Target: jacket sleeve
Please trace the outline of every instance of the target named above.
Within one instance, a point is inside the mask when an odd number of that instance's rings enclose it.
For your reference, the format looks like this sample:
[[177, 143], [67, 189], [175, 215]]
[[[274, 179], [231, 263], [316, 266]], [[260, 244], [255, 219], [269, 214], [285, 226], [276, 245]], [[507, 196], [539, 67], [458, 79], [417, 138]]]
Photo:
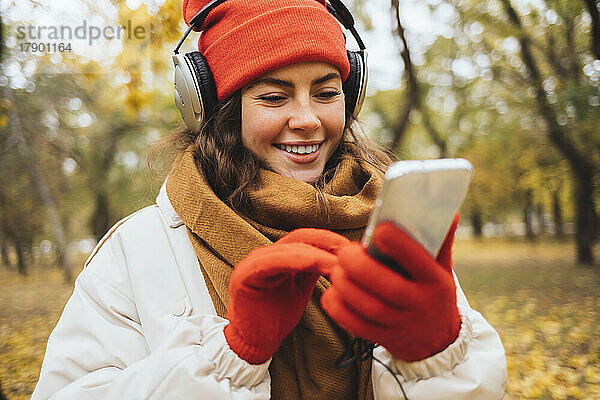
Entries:
[[[428, 399], [463, 400], [487, 400], [503, 398], [507, 376], [504, 349], [497, 333], [481, 314], [471, 309], [455, 275], [457, 290], [457, 302], [462, 320], [461, 330], [456, 341], [443, 351], [426, 359], [411, 363], [396, 359], [383, 347], [379, 347], [374, 350], [374, 356], [393, 371], [403, 387], [407, 398], [411, 400]], [[389, 370], [374, 359], [373, 364], [373, 381], [376, 400], [405, 399], [400, 388]]]
[[103, 243], [76, 280], [74, 292], [69, 300], [57, 325], [50, 336], [39, 380], [31, 399], [183, 399], [200, 398], [242, 400], [268, 399], [270, 395], [269, 361], [260, 365], [251, 365], [238, 357], [229, 347], [223, 335], [223, 328], [228, 321], [215, 315], [204, 314], [179, 318], [163, 341], [151, 351], [145, 336], [133, 298], [123, 253], [111, 238]]

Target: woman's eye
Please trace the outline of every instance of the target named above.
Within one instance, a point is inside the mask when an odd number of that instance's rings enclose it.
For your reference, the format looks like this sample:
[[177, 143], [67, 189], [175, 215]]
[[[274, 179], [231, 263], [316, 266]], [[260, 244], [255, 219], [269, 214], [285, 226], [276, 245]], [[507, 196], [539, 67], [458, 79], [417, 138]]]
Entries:
[[260, 100], [272, 103], [278, 103], [283, 101], [287, 98], [286, 97], [279, 95], [262, 95], [264, 96], [259, 96], [259, 98]]
[[341, 91], [326, 91], [324, 92], [320, 92], [315, 96], [321, 99], [332, 99], [340, 95], [341, 95]]

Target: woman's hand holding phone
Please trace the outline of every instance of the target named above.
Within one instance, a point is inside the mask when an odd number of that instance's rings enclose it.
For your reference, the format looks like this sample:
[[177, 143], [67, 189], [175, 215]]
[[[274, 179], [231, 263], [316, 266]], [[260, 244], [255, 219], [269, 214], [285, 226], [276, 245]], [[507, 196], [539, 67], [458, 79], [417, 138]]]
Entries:
[[391, 223], [381, 223], [374, 231], [372, 244], [383, 254], [401, 266], [408, 276], [404, 276], [373, 259], [361, 245], [331, 231], [320, 229], [298, 229], [280, 239], [278, 243], [301, 243], [315, 247], [337, 256], [337, 261], [326, 266], [320, 272], [329, 275], [332, 285], [325, 292], [321, 299], [322, 306], [335, 322], [353, 334], [384, 346], [396, 357], [408, 362], [420, 360], [443, 350], [455, 340], [459, 333], [461, 321], [456, 304], [456, 289], [453, 277], [451, 250], [458, 221], [458, 213], [452, 223], [436, 259], [405, 232]]
[[321, 300], [323, 308], [338, 324], [353, 334], [383, 346], [397, 358], [410, 362], [421, 360], [439, 352], [455, 341], [460, 331], [461, 320], [456, 303], [456, 289], [452, 272], [451, 249], [458, 220], [457, 214], [443, 243], [436, 260], [418, 243], [401, 229], [388, 222], [381, 223], [376, 227], [372, 237], [373, 244], [381, 254], [392, 259], [408, 273], [407, 278], [373, 259], [359, 243], [353, 242], [346, 244], [337, 250], [339, 265], [332, 270], [330, 277], [332, 285], [324, 294]]

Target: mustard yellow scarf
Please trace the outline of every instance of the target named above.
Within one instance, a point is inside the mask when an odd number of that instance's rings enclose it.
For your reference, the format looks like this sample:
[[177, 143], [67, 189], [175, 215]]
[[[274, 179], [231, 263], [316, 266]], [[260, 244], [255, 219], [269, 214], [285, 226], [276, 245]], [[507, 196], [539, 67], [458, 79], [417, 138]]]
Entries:
[[[188, 150], [175, 161], [167, 182], [167, 194], [176, 211], [186, 225], [217, 313], [220, 317], [225, 317], [229, 298], [228, 283], [233, 267], [253, 249], [268, 245], [292, 230], [303, 227], [323, 228], [337, 232], [353, 240], [359, 240], [365, 227], [382, 183], [382, 173], [367, 165], [362, 166], [352, 158], [343, 160], [324, 191], [329, 210], [329, 216], [318, 206], [316, 189], [310, 184], [266, 170], [260, 171], [260, 184], [249, 192], [253, 212], [245, 216], [239, 215], [217, 197], [196, 166], [192, 152]], [[319, 298], [330, 283], [322, 276], [317, 283], [310, 301], [301, 320], [273, 357], [270, 367], [272, 384], [271, 393], [273, 399], [345, 399], [373, 399], [370, 361], [337, 370], [334, 364], [352, 338], [332, 321], [320, 307]]]

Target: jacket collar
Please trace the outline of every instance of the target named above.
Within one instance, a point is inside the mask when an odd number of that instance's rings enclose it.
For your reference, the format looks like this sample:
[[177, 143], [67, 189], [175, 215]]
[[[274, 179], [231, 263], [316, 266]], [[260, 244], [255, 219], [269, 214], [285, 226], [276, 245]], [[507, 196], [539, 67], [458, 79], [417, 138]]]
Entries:
[[166, 190], [166, 184], [167, 180], [166, 178], [161, 187], [158, 195], [156, 199], [156, 202], [161, 213], [171, 228], [176, 228], [184, 224], [183, 222], [174, 209], [168, 197]]

